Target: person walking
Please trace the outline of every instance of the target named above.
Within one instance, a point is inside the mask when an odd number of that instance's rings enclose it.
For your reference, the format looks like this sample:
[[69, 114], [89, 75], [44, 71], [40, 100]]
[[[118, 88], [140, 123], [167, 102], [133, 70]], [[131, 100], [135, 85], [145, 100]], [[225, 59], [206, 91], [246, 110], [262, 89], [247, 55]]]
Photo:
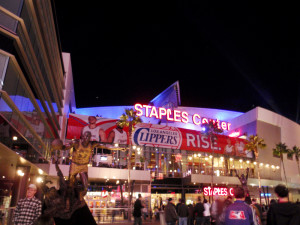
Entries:
[[236, 201], [232, 204], [227, 207], [225, 214], [225, 225], [254, 225], [253, 216], [252, 210], [249, 205], [244, 202], [245, 194], [245, 190], [241, 187], [236, 187], [234, 190], [234, 195], [236, 199]]
[[252, 203], [250, 196], [246, 196], [245, 199], [245, 203], [247, 203], [249, 205], [252, 210], [253, 217], [253, 221], [255, 225], [262, 225], [262, 220], [261, 222], [260, 214], [258, 208], [254, 205]]
[[222, 208], [221, 212], [218, 217], [218, 221], [217, 225], [223, 225], [225, 223], [225, 219], [226, 211], [227, 207], [233, 203], [233, 201], [232, 196], [228, 196], [224, 201], [222, 204]]
[[203, 207], [204, 205], [204, 210], [203, 214], [204, 218], [203, 225], [210, 225], [210, 209], [211, 205], [210, 204], [207, 200], [208, 199], [204, 199], [204, 202]]
[[252, 198], [252, 205], [257, 208], [258, 212], [258, 214], [262, 223], [263, 223], [262, 209], [260, 205], [261, 204], [258, 204], [255, 198]]
[[300, 208], [297, 204], [289, 202], [288, 197], [289, 191], [286, 187], [286, 186], [280, 184], [275, 187], [275, 194], [277, 195], [278, 199], [278, 203], [276, 203], [270, 204], [270, 207], [267, 213], [267, 225], [299, 225], [300, 223]]
[[178, 205], [178, 211], [179, 221], [178, 225], [187, 225], [187, 221], [189, 214], [189, 210], [187, 205], [185, 204], [184, 199], [181, 199], [181, 203], [182, 204]]
[[171, 198], [168, 199], [168, 204], [166, 206], [164, 210], [165, 216], [165, 218], [167, 225], [175, 225], [177, 220], [178, 220], [178, 215], [177, 215], [175, 206], [173, 202], [173, 199]]
[[191, 204], [189, 204], [188, 207], [189, 212], [188, 221], [188, 225], [194, 225], [194, 206]]
[[18, 202], [15, 210], [14, 213], [13, 221], [15, 225], [31, 225], [41, 216], [42, 210], [42, 204], [40, 200], [35, 197], [36, 191], [37, 193], [37, 188], [35, 184], [30, 184], [27, 189], [26, 198], [22, 199]]
[[196, 224], [194, 225], [202, 225], [203, 219], [204, 206], [203, 205], [201, 201], [201, 197], [199, 195], [198, 200], [198, 201], [194, 208], [194, 213]]
[[134, 215], [134, 225], [142, 225], [142, 211], [141, 211], [144, 206], [142, 203], [142, 198], [141, 194], [138, 194], [138, 199], [135, 201], [134, 206], [133, 217]]

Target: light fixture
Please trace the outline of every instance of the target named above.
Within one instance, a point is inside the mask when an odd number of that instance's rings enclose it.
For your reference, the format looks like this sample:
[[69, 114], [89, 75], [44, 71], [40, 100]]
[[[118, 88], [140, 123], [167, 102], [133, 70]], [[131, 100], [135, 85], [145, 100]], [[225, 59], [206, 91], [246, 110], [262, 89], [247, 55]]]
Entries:
[[37, 183], [42, 183], [43, 181], [42, 177], [37, 177], [36, 180]]
[[39, 169], [38, 168], [38, 172], [41, 176], [43, 174], [43, 170]]
[[26, 174], [20, 169], [18, 169], [17, 172], [18, 176], [24, 176]]
[[233, 158], [230, 158], [230, 161], [233, 161]]
[[17, 136], [13, 136], [12, 139], [12, 140], [17, 141], [18, 139], [18, 137]]

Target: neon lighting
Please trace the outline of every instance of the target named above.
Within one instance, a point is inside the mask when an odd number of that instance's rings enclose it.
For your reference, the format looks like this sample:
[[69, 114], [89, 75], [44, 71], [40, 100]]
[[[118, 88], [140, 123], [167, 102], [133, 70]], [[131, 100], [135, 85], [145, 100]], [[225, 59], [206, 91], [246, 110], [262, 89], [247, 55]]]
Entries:
[[180, 119], [181, 115], [180, 116], [181, 112], [178, 110], [174, 110], [174, 121], [179, 122], [181, 122], [181, 117]]
[[188, 113], [186, 112], [182, 112], [182, 118], [181, 122], [186, 123], [188, 123]]
[[226, 130], [227, 130], [227, 123], [225, 122], [221, 122], [221, 129]]
[[219, 187], [214, 187], [213, 189], [210, 187], [204, 187], [203, 190], [203, 194], [206, 196], [213, 196], [211, 195], [218, 196], [226, 196], [230, 195], [233, 196], [233, 188]]
[[207, 118], [203, 118], [202, 120], [202, 124], [207, 124], [208, 123], [208, 119]]
[[166, 116], [167, 114], [167, 110], [165, 108], [161, 108], [160, 106], [159, 111], [159, 119], [162, 119], [162, 116]]
[[193, 123], [196, 125], [200, 125], [201, 124], [201, 120], [198, 120], [197, 122], [196, 117], [200, 119], [201, 118], [198, 114], [194, 114], [192, 118], [193, 119]]
[[143, 115], [143, 111], [142, 110], [143, 106], [140, 104], [136, 104], [135, 103], [134, 108], [137, 113], [135, 114], [138, 116], [142, 116]]
[[[151, 118], [152, 117], [158, 119], [163, 119], [164, 116], [166, 120], [171, 121], [186, 123], [189, 123], [189, 116], [188, 112], [184, 111], [168, 109], [161, 107], [156, 108], [158, 107], [147, 105], [143, 105], [138, 103], [134, 105], [135, 112], [136, 110], [136, 115], [140, 117], [143, 116]], [[213, 121], [212, 122], [217, 124], [218, 128], [229, 131], [230, 129], [231, 124], [227, 122], [223, 121], [216, 120], [203, 117], [202, 117], [198, 114], [193, 114], [192, 116], [191, 114], [192, 122], [192, 123], [198, 126], [200, 126], [203, 124], [209, 123], [209, 121]]]
[[231, 137], [236, 137], [240, 136], [240, 131], [235, 131], [237, 132], [233, 132], [227, 136]]

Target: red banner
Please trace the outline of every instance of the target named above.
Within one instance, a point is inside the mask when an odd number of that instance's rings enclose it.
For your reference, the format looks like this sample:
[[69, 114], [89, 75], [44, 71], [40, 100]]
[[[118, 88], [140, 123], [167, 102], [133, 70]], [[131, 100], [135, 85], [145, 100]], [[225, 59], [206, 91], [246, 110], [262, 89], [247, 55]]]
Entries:
[[132, 136], [132, 140], [134, 144], [138, 145], [142, 145], [156, 147], [160, 147], [193, 151], [194, 151], [223, 154], [228, 155], [244, 157], [253, 158], [253, 153], [245, 149], [246, 141], [238, 138], [234, 138], [222, 135], [217, 135], [213, 142], [210, 137], [199, 131], [160, 125], [150, 124], [138, 124]]
[[[91, 140], [94, 141], [103, 142], [107, 142], [110, 132], [114, 130], [117, 126], [116, 125], [116, 119], [110, 119], [92, 116], [70, 114], [69, 116], [67, 130], [67, 139], [79, 139], [84, 131], [86, 130], [91, 132], [92, 136]], [[124, 129], [125, 133], [127, 134], [126, 137], [128, 136], [126, 127]], [[127, 141], [126, 139], [126, 143], [128, 143]]]

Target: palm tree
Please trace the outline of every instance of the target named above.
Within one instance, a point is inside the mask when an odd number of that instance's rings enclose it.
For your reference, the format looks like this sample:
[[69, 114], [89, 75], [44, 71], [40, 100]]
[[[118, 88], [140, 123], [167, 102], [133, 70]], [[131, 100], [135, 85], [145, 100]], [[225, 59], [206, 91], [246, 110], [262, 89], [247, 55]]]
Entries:
[[299, 176], [300, 174], [300, 168], [299, 164], [300, 152], [300, 148], [296, 146], [294, 146], [287, 154], [289, 155], [287, 156], [293, 157], [291, 156], [295, 155], [295, 158], [297, 162]]
[[[219, 134], [223, 132], [223, 130], [219, 128], [218, 124], [215, 122], [211, 120], [207, 123], [203, 124], [202, 123], [203, 133], [209, 137], [211, 145], [212, 153], [212, 165], [211, 182], [211, 187], [213, 191], [213, 187], [214, 169], [214, 143], [217, 139], [217, 134]], [[212, 202], [213, 200], [213, 194], [212, 196]]]
[[[266, 145], [263, 138], [261, 138], [257, 135], [250, 135], [248, 139], [248, 141], [245, 146], [246, 148], [247, 149], [253, 152], [255, 157], [256, 161], [259, 162], [259, 149], [263, 149], [266, 148]], [[259, 168], [259, 163], [257, 163], [258, 167], [257, 172], [259, 185], [259, 189], [260, 203], [261, 205], [261, 182]]]
[[131, 206], [132, 208], [131, 202], [132, 200], [133, 184], [131, 188], [131, 180], [130, 175], [131, 165], [132, 145], [131, 141], [132, 137], [132, 133], [135, 125], [142, 122], [141, 118], [136, 115], [136, 111], [135, 111], [132, 109], [125, 109], [125, 113], [124, 113], [120, 116], [120, 120], [118, 122], [119, 125], [124, 127], [128, 127], [129, 133], [129, 142], [128, 159], [127, 157], [128, 165], [128, 190], [129, 194], [128, 203], [128, 218], [129, 222], [131, 219]]
[[285, 181], [287, 186], [287, 180], [286, 173], [283, 160], [283, 154], [287, 153], [291, 152], [290, 151], [287, 147], [285, 143], [281, 143], [281, 142], [277, 144], [276, 143], [276, 148], [273, 149], [273, 155], [279, 157], [280, 157], [281, 163], [282, 161], [282, 166], [284, 173]]

